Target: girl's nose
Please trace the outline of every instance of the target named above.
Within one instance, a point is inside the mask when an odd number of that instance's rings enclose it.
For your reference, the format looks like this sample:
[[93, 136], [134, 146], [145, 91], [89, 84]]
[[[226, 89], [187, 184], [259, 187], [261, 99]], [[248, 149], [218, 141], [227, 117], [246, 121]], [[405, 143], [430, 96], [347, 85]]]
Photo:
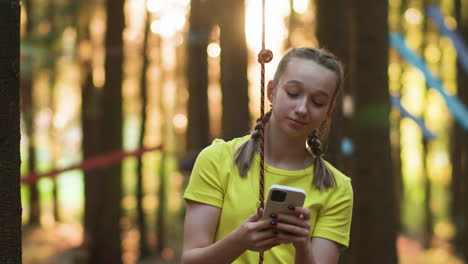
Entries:
[[303, 116], [301, 115], [305, 115], [307, 112], [307, 100], [305, 99], [301, 99], [303, 100], [298, 100], [295, 111], [296, 111], [297, 114]]

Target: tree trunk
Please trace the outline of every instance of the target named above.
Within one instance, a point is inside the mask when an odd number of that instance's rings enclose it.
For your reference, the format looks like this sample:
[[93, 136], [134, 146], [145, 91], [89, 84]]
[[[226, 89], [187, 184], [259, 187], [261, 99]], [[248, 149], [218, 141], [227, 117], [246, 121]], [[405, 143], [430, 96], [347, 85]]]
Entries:
[[221, 74], [222, 104], [222, 138], [227, 140], [247, 134], [250, 130], [250, 120], [248, 91], [247, 68], [247, 47], [245, 37], [245, 13], [244, 0], [233, 0], [229, 1], [225, 1], [220, 6], [222, 15], [219, 20], [220, 32], [221, 58]]
[[[162, 256], [162, 252], [166, 245], [166, 223], [165, 218], [167, 197], [166, 192], [165, 166], [166, 158], [166, 153], [167, 147], [165, 146], [161, 153], [158, 170], [156, 173], [159, 177], [159, 186], [157, 190], [158, 204], [156, 215], [156, 251], [159, 256]], [[169, 76], [168, 70], [163, 67], [163, 55], [162, 48], [164, 44], [162, 38], [158, 36], [157, 42], [160, 54], [158, 63], [162, 68], [161, 78], [159, 78], [159, 112], [161, 116], [167, 116], [167, 107], [164, 100], [165, 96], [165, 92], [164, 88], [167, 81], [167, 76]], [[169, 122], [163, 118], [160, 123], [161, 138], [162, 143], [168, 141], [168, 130]]]
[[424, 213], [425, 217], [424, 218], [423, 237], [422, 242], [424, 248], [429, 249], [431, 246], [431, 242], [433, 234], [433, 217], [431, 207], [431, 202], [432, 192], [431, 181], [429, 176], [429, 172], [427, 164], [428, 145], [428, 141], [425, 139], [423, 139], [422, 162], [422, 173], [424, 180], [423, 179], [424, 189]]
[[[102, 153], [100, 142], [100, 121], [101, 117], [100, 106], [100, 91], [93, 85], [93, 71], [91, 58], [91, 54], [85, 54], [85, 56], [80, 58], [81, 76], [81, 92], [82, 102], [81, 106], [82, 144], [83, 160], [93, 157]], [[91, 263], [89, 253], [98, 249], [93, 249], [96, 245], [94, 237], [96, 235], [97, 223], [100, 214], [99, 207], [100, 194], [99, 185], [99, 178], [102, 170], [84, 171], [84, 174], [84, 237], [83, 246], [88, 252], [87, 256], [78, 262], [83, 263]], [[84, 1], [80, 3], [80, 12], [77, 18], [78, 30], [78, 42], [81, 46], [91, 42], [90, 36], [89, 25], [91, 21], [92, 13], [89, 9], [89, 2]]]
[[[104, 153], [120, 150], [122, 149], [122, 104], [123, 54], [123, 34], [125, 17], [124, 14], [124, 0], [107, 1], [106, 14], [106, 22], [105, 45], [106, 54], [105, 59], [105, 84], [102, 90], [100, 106], [101, 106], [100, 127], [99, 135], [101, 148], [100, 150]], [[122, 263], [121, 234], [120, 224], [121, 216], [121, 199], [122, 195], [121, 176], [121, 163], [102, 170], [95, 180], [96, 186], [91, 187], [98, 191], [96, 205], [97, 214], [93, 215], [93, 229], [91, 235], [91, 241], [92, 245], [89, 254], [89, 263]]]
[[389, 126], [390, 102], [388, 87], [388, 17], [388, 5], [387, 1], [363, 0], [355, 0], [356, 12], [356, 69], [355, 73], [356, 89], [356, 101], [355, 125], [356, 169], [353, 181], [355, 197], [352, 232], [351, 251], [352, 263], [397, 263], [396, 244], [397, 226], [395, 218], [396, 211], [393, 174], [391, 161], [390, 150]]
[[19, 89], [20, 31], [20, 3], [16, 0], [0, 2], [0, 30], [1, 34], [0, 43], [0, 198], [0, 263], [12, 264], [21, 263], [22, 259], [21, 224], [21, 216], [22, 210], [20, 192], [20, 99]]
[[[352, 19], [350, 1], [331, 0], [325, 1], [316, 1], [316, 34], [320, 47], [328, 50], [334, 54], [342, 61], [344, 68], [344, 76], [349, 76], [350, 72], [348, 70], [351, 64], [351, 60], [349, 55], [352, 45], [350, 35], [351, 23], [337, 23], [338, 20], [349, 21]], [[336, 106], [332, 115], [330, 131], [327, 142], [324, 143], [328, 145], [326, 149], [326, 159], [334, 166], [350, 177], [352, 172], [345, 164], [345, 161], [341, 146], [345, 136], [350, 137], [352, 133], [349, 118], [344, 116], [343, 109], [343, 99], [345, 94], [351, 96], [352, 93], [351, 84], [345, 77], [343, 90], [341, 96], [336, 99]], [[342, 254], [340, 261], [345, 261], [347, 258], [347, 254]], [[294, 20], [290, 17], [290, 24]]]
[[191, 0], [190, 19], [189, 18], [190, 29], [188, 34], [187, 51], [188, 60], [187, 63], [187, 73], [189, 97], [188, 102], [187, 150], [188, 154], [195, 156], [205, 147], [210, 143], [208, 100], [208, 71], [207, 48], [209, 40], [209, 36], [213, 23], [213, 19], [206, 10], [213, 8], [211, 1]]
[[[21, 102], [22, 106], [22, 112], [24, 120], [26, 135], [28, 139], [27, 163], [28, 172], [35, 172], [36, 168], [36, 157], [35, 159], [36, 149], [34, 135], [34, 115], [35, 113], [33, 95], [33, 82], [34, 76], [33, 63], [31, 59], [24, 61], [24, 66], [22, 72], [23, 75], [21, 79], [21, 90], [22, 98]], [[29, 215], [28, 224], [32, 226], [36, 226], [40, 224], [40, 212], [39, 195], [36, 181], [28, 185], [29, 193]], [[25, 33], [25, 41], [31, 43], [34, 32], [34, 21], [33, 4], [31, 0], [25, 0], [27, 22], [24, 29]]]
[[[349, 23], [336, 23], [340, 20], [348, 21], [350, 12], [349, 1], [335, 0], [329, 0], [325, 1], [316, 1], [317, 17], [317, 27], [316, 32], [320, 47], [328, 50], [337, 56], [343, 63], [346, 71], [345, 76], [349, 74], [347, 71], [349, 46]], [[327, 159], [332, 164], [340, 170], [344, 170], [343, 157], [341, 146], [346, 131], [351, 132], [345, 126], [343, 111], [343, 97], [341, 96], [336, 99], [336, 106], [334, 110], [333, 115], [330, 133], [328, 138]], [[349, 90], [348, 82], [345, 82], [344, 92]]]
[[[59, 156], [58, 149], [59, 145], [55, 142], [55, 138], [59, 133], [55, 126], [53, 121], [57, 112], [56, 103], [57, 75], [57, 67], [56, 63], [60, 57], [61, 50], [51, 49], [53, 54], [46, 63], [46, 67], [48, 71], [50, 82], [49, 86], [50, 88], [50, 108], [52, 114], [48, 129], [49, 131], [49, 149], [51, 153], [51, 167], [56, 169], [57, 161]], [[52, 28], [51, 31], [51, 46], [57, 46], [55, 44], [61, 36], [58, 32], [62, 32], [63, 28], [60, 28], [60, 24], [58, 23], [56, 15], [57, 3], [53, 0], [49, 0], [47, 14], [47, 18]], [[57, 176], [50, 180], [52, 181], [52, 197], [53, 217], [56, 222], [60, 221], [58, 189], [58, 183]]]
[[[292, 38], [293, 35], [296, 27], [298, 23], [298, 14], [295, 12], [294, 7], [294, 1], [296, 0], [289, 0], [289, 4], [290, 14], [288, 18], [288, 34], [286, 38], [284, 46], [285, 50], [288, 50], [294, 47], [294, 44]], [[320, 0], [319, 2], [318, 0], [317, 5], [319, 5]], [[318, 6], [317, 9], [319, 9]], [[319, 20], [319, 18], [316, 19]]]
[[[452, 174], [452, 201], [451, 206], [452, 218], [456, 228], [454, 242], [456, 250], [462, 257], [466, 261], [468, 261], [468, 231], [468, 211], [466, 207], [468, 200], [468, 138], [467, 134], [459, 124], [455, 122], [452, 134], [451, 150]], [[455, 0], [455, 16], [459, 30], [465, 41], [468, 42], [468, 4], [460, 0]], [[457, 79], [458, 95], [460, 99], [464, 104], [468, 104], [468, 92], [465, 87], [468, 87], [468, 73], [463, 69], [462, 65], [458, 61], [457, 68]]]
[[[424, 248], [429, 249], [431, 246], [431, 242], [433, 234], [433, 216], [430, 204], [431, 204], [432, 190], [431, 184], [431, 180], [429, 176], [429, 172], [427, 162], [427, 158], [429, 151], [428, 147], [429, 143], [427, 139], [423, 137], [422, 142], [423, 149], [422, 150], [422, 172], [424, 191], [424, 222], [422, 242]], [[423, 41], [421, 46], [420, 53], [424, 57], [425, 52], [426, 48], [427, 38], [424, 36], [428, 36], [428, 25], [430, 22], [428, 16], [424, 15], [422, 34], [423, 32]], [[427, 86], [424, 92], [423, 106], [426, 106], [428, 105], [428, 97]], [[423, 0], [423, 8], [429, 5], [429, 0]], [[422, 120], [424, 120], [424, 115], [427, 108], [424, 107], [422, 114]]]
[[166, 215], [167, 199], [166, 176], [166, 153], [161, 153], [159, 172], [159, 181], [158, 198], [159, 204], [157, 214], [156, 234], [157, 240], [157, 251], [160, 257], [163, 251], [166, 246]]
[[[141, 105], [141, 113], [140, 111], [141, 121], [139, 143], [140, 148], [144, 148], [144, 138], [146, 129], [148, 97], [147, 96], [147, 82], [148, 66], [149, 62], [147, 54], [148, 48], [148, 40], [150, 32], [151, 14], [150, 12], [146, 12], [143, 46], [142, 53], [142, 59], [143, 63], [141, 73], [140, 91]], [[150, 251], [147, 240], [147, 228], [143, 203], [144, 196], [143, 179], [143, 155], [138, 157], [137, 168], [137, 184], [136, 188], [137, 210], [137, 223], [140, 235], [139, 241], [140, 259], [142, 259], [148, 256]]]
[[[397, 224], [397, 230], [400, 231], [403, 229], [401, 217], [401, 211], [402, 205], [404, 201], [404, 186], [402, 166], [401, 143], [401, 121], [402, 119], [400, 115], [399, 115], [393, 119], [391, 125], [391, 134], [393, 134], [392, 139], [391, 145], [392, 149], [392, 160], [395, 185], [396, 211], [395, 209], [396, 214], [395, 217]], [[404, 79], [403, 78], [405, 71], [406, 65], [400, 57], [397, 58], [401, 70], [399, 74], [398, 81], [398, 86], [397, 95], [401, 95], [403, 88]], [[405, 12], [408, 7], [408, 0], [402, 0], [399, 6], [398, 11], [398, 16], [403, 17]], [[405, 30], [404, 24], [405, 20], [401, 19], [399, 22], [396, 30], [403, 33]]]

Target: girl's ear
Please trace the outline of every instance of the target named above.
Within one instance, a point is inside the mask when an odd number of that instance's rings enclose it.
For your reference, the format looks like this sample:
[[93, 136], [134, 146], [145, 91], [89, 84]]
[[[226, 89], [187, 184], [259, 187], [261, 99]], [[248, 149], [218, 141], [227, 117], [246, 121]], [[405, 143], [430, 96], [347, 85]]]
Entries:
[[267, 89], [267, 96], [270, 103], [273, 104], [274, 93], [274, 89], [272, 81], [271, 80], [268, 82]]

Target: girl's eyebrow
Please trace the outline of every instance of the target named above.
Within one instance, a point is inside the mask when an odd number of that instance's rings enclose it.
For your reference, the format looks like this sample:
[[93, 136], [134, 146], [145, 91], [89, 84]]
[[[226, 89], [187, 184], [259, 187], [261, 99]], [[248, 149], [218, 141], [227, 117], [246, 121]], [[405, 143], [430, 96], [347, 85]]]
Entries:
[[304, 83], [300, 81], [296, 80], [289, 80], [285, 83], [288, 84], [293, 84], [301, 86], [301, 87], [304, 86]]

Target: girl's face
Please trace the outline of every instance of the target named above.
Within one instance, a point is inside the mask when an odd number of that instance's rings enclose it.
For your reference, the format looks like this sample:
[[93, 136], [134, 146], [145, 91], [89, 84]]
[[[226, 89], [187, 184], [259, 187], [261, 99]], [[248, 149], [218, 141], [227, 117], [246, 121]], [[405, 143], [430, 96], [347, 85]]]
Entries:
[[333, 110], [334, 105], [333, 98], [337, 84], [336, 76], [332, 71], [324, 67], [309, 59], [296, 58], [292, 58], [287, 65], [286, 69], [280, 77], [276, 86], [270, 81], [268, 85], [268, 98], [273, 106], [271, 119], [275, 125], [289, 135], [295, 137], [307, 137], [308, 134], [320, 126], [323, 121], [327, 119]]

